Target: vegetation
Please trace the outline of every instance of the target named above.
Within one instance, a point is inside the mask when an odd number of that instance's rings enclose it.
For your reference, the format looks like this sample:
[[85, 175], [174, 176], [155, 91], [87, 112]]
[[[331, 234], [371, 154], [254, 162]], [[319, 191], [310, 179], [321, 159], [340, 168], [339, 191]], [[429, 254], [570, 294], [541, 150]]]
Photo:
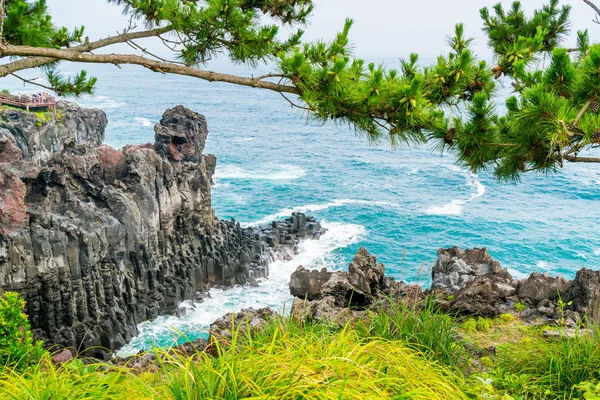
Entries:
[[[35, 67], [44, 67], [48, 84], [24, 80], [55, 91], [60, 95], [79, 95], [92, 92], [96, 81], [83, 71], [73, 78], [63, 78], [58, 71], [59, 61], [140, 65], [156, 72], [178, 74], [273, 90], [282, 93], [286, 100], [318, 119], [347, 123], [374, 141], [387, 136], [393, 145], [409, 142], [433, 142], [439, 149], [454, 152], [460, 161], [474, 171], [491, 168], [499, 179], [517, 180], [524, 171], [554, 171], [566, 162], [600, 162], [600, 158], [580, 156], [581, 152], [600, 144], [600, 44], [593, 43], [587, 30], [578, 32], [576, 47], [561, 47], [569, 28], [570, 7], [555, 0], [529, 14], [516, 1], [507, 9], [500, 5], [481, 9], [483, 29], [494, 55], [493, 63], [478, 59], [469, 47], [471, 39], [464, 36], [464, 25], [457, 24], [453, 37], [448, 40], [449, 53], [439, 57], [433, 66], [419, 66], [417, 53], [400, 62], [398, 70], [384, 68], [353, 57], [349, 45], [350, 19], [333, 41], [304, 42], [301, 29], [286, 37], [279, 34], [279, 26], [301, 26], [308, 21], [314, 6], [312, 0], [211, 0], [199, 1], [177, 0], [107, 0], [121, 7], [131, 23], [118, 35], [95, 41], [84, 38], [84, 28], [69, 29], [54, 26], [44, 0], [0, 0], [0, 35], [5, 40], [0, 46], [0, 58], [12, 59], [0, 68], [0, 77]], [[227, 55], [232, 62], [253, 65], [265, 61], [277, 69], [276, 73], [250, 78], [206, 71], [201, 68], [211, 57]], [[515, 94], [506, 101], [507, 113], [501, 116], [496, 109], [495, 80], [500, 78], [511, 82]], [[175, 60], [162, 59], [138, 44], [135, 40], [157, 36], [176, 56]], [[137, 51], [131, 54], [97, 54], [93, 52], [119, 43], [127, 43]], [[590, 0], [583, 0], [597, 12], [597, 8]], [[463, 111], [459, 117], [451, 110], [455, 108]], [[135, 29], [138, 24], [147, 30]]]
[[[8, 399], [186, 399], [296, 398], [325, 399], [353, 398], [410, 399], [596, 399], [600, 393], [600, 336], [579, 335], [574, 339], [545, 339], [542, 335], [543, 327], [531, 327], [507, 314], [495, 319], [460, 319], [441, 313], [432, 299], [412, 306], [390, 302], [385, 311], [371, 312], [341, 328], [315, 323], [303, 323], [288, 317], [275, 318], [265, 329], [249, 333], [238, 329], [231, 339], [214, 341], [209, 352], [192, 355], [155, 349], [159, 361], [142, 370], [80, 359], [57, 365], [51, 361], [51, 353], [42, 353], [39, 363], [9, 364], [0, 369], [0, 397]], [[9, 293], [12, 310], [20, 310], [23, 301]], [[26, 343], [18, 336], [10, 348]], [[24, 329], [28, 326], [21, 314], [19, 321]], [[136, 357], [128, 364], [135, 365]], [[31, 341], [27, 351], [31, 354]]]
[[28, 319], [24, 312], [25, 303], [16, 292], [6, 292], [0, 299], [0, 365], [19, 371], [36, 362], [43, 352], [42, 343], [34, 340], [31, 331]]

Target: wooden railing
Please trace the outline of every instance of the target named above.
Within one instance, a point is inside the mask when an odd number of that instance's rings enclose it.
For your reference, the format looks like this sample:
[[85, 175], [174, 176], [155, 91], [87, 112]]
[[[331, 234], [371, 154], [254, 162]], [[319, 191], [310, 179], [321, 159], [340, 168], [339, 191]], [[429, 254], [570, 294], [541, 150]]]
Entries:
[[0, 107], [5, 104], [13, 106], [25, 108], [28, 112], [32, 108], [47, 108], [54, 111], [56, 106], [56, 101], [54, 97], [47, 95], [38, 97], [28, 96], [20, 95], [22, 96], [17, 96], [9, 94], [4, 93], [0, 93]]

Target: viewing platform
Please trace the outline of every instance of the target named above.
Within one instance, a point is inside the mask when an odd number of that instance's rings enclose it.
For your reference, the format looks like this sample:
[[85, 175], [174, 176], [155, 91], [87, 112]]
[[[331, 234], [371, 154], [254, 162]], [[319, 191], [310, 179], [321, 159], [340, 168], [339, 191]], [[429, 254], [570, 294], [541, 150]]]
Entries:
[[0, 108], [4, 105], [8, 105], [23, 108], [28, 112], [32, 109], [47, 108], [47, 109], [56, 113], [56, 100], [53, 96], [47, 95], [30, 96], [22, 95], [13, 95], [4, 93], [0, 93]]

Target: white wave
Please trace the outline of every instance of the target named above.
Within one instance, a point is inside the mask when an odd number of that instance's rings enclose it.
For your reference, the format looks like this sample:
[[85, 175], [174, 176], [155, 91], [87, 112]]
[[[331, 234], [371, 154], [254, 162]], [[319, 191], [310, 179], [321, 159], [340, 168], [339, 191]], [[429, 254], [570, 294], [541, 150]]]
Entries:
[[237, 287], [227, 290], [211, 290], [211, 298], [206, 299], [203, 303], [192, 305], [189, 301], [181, 305], [187, 310], [187, 314], [181, 318], [173, 317], [160, 317], [154, 321], [141, 323], [138, 327], [140, 334], [116, 354], [122, 357], [136, 353], [142, 349], [147, 349], [151, 342], [171, 336], [176, 337], [178, 331], [188, 334], [199, 333], [207, 330], [212, 322], [229, 312], [234, 312], [251, 307], [255, 308], [270, 307], [277, 311], [289, 311], [292, 297], [289, 293], [289, 278], [299, 265], [309, 268], [315, 268], [319, 269], [326, 267], [335, 270], [339, 265], [332, 253], [337, 249], [343, 248], [358, 242], [366, 233], [365, 227], [359, 225], [322, 221], [322, 226], [328, 230], [319, 240], [307, 240], [299, 243], [299, 254], [290, 261], [277, 261], [270, 264], [270, 276], [256, 288], [246, 287]]
[[145, 127], [150, 127], [153, 125], [151, 121], [149, 119], [140, 117], [135, 117], [135, 121]]
[[240, 143], [252, 141], [256, 140], [256, 138], [254, 137], [243, 137], [245, 138], [241, 138], [235, 139], [235, 142]]
[[95, 96], [79, 102], [82, 107], [91, 108], [110, 109], [121, 108], [127, 106], [127, 104], [123, 102], [119, 102], [107, 96]]
[[596, 256], [600, 256], [600, 248], [597, 248], [593, 250], [593, 254]]
[[313, 204], [282, 209], [282, 210], [276, 213], [268, 215], [259, 220], [251, 222], [243, 222], [240, 224], [244, 227], [255, 226], [270, 223], [271, 221], [291, 216], [292, 213], [297, 212], [305, 213], [310, 212], [321, 211], [336, 207], [342, 207], [348, 205], [368, 205], [382, 207], [397, 207], [397, 204], [380, 201], [357, 200], [351, 199], [337, 199], [328, 203], [318, 204]]
[[307, 173], [304, 169], [298, 166], [282, 164], [276, 164], [272, 165], [264, 165], [261, 169], [253, 170], [244, 169], [240, 167], [231, 165], [226, 165], [222, 167], [218, 167], [215, 176], [218, 179], [243, 179], [266, 180], [294, 180], [302, 177]]
[[450, 201], [450, 202], [440, 206], [433, 206], [427, 209], [426, 213], [430, 215], [460, 215], [467, 203], [471, 202], [485, 194], [486, 188], [479, 180], [476, 174], [462, 169], [451, 164], [448, 168], [452, 171], [460, 173], [465, 176], [467, 186], [474, 189], [468, 199], [455, 199]]

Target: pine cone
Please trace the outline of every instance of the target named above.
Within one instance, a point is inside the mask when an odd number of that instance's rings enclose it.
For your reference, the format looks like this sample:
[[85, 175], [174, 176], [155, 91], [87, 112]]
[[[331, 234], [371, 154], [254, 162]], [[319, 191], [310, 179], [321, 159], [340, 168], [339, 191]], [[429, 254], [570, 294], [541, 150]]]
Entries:
[[596, 143], [600, 143], [600, 131], [597, 131], [592, 134], [592, 141]]
[[598, 113], [599, 109], [599, 103], [597, 101], [593, 101], [590, 106], [590, 110], [594, 113]]
[[454, 136], [456, 132], [456, 129], [454, 128], [450, 128], [447, 132], [444, 138], [445, 143], [451, 146], [454, 144]]

